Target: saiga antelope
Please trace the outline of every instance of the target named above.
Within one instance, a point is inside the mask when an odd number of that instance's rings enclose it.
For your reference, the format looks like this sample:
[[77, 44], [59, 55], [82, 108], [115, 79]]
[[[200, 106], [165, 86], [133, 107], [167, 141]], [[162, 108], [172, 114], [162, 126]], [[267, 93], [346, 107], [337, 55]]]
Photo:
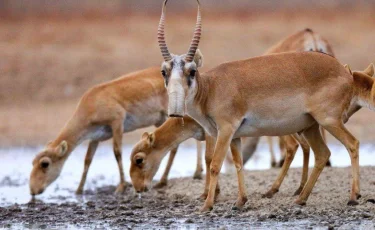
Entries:
[[[163, 159], [169, 151], [177, 146], [182, 142], [190, 138], [194, 138], [202, 142], [206, 137], [204, 129], [194, 120], [188, 116], [184, 116], [182, 121], [178, 118], [169, 118], [160, 127], [156, 128], [154, 132], [150, 133], [144, 133], [141, 139], [133, 148], [130, 158], [131, 163], [130, 168], [130, 175], [134, 189], [138, 192], [147, 190]], [[295, 144], [290, 147], [295, 149], [286, 153], [286, 163], [281, 170], [277, 179], [273, 184], [271, 189], [263, 196], [271, 197], [279, 188], [289, 168], [290, 164], [293, 160], [298, 146], [297, 139], [303, 144], [306, 142], [299, 140], [299, 135], [294, 134], [285, 136], [287, 138], [293, 138], [293, 140], [288, 140], [289, 145]], [[308, 155], [304, 157], [302, 178], [300, 186], [296, 191], [294, 195], [299, 195], [303, 188], [307, 180], [309, 159]], [[212, 138], [207, 138], [205, 159], [206, 161], [206, 168], [210, 168], [214, 147], [212, 142]], [[374, 68], [372, 64], [368, 68], [363, 71], [357, 71], [353, 72], [355, 82], [360, 82], [361, 75], [365, 74], [369, 77], [373, 76], [374, 72]], [[205, 199], [207, 197], [210, 175], [210, 173], [206, 173], [205, 189], [203, 193], [200, 197]], [[220, 188], [216, 186], [215, 197], [220, 193]], [[303, 148], [309, 149], [308, 145]], [[240, 141], [244, 141], [243, 137]]]
[[[169, 118], [159, 127], [152, 133], [144, 133], [141, 138], [141, 139], [133, 148], [130, 158], [131, 163], [130, 166], [130, 175], [134, 189], [139, 193], [148, 189], [154, 176], [158, 170], [162, 160], [170, 150], [174, 148], [187, 139], [194, 138], [199, 141], [203, 141], [206, 140], [206, 151], [205, 156], [206, 168], [210, 167], [213, 151], [213, 145], [212, 138], [206, 139], [205, 130], [196, 121], [186, 115], [183, 119], [175, 118]], [[200, 196], [205, 199], [208, 193], [208, 187], [210, 179], [210, 173], [206, 173], [205, 188], [204, 193]], [[216, 188], [215, 197], [220, 193], [219, 185]]]
[[[358, 204], [356, 197], [360, 195], [359, 180], [359, 160], [358, 156], [359, 142], [344, 126], [343, 120], [347, 119], [355, 112], [357, 107], [362, 105], [375, 110], [373, 79], [367, 77], [365, 86], [356, 84], [351, 74], [334, 58], [325, 54], [314, 52], [288, 53], [275, 54], [237, 61], [222, 64], [201, 75], [193, 59], [198, 46], [201, 34], [201, 18], [199, 0], [198, 1], [198, 13], [196, 26], [193, 39], [187, 54], [181, 55], [172, 55], [166, 45], [164, 35], [165, 9], [167, 1], [164, 1], [163, 8], [158, 30], [158, 41], [164, 61], [161, 68], [169, 96], [168, 109], [168, 117], [183, 117], [185, 112], [200, 124], [208, 135], [216, 139], [214, 154], [210, 167], [210, 183], [208, 196], [201, 211], [207, 211], [212, 209], [219, 172], [230, 144], [237, 172], [239, 189], [238, 198], [235, 204], [235, 208], [242, 208], [247, 200], [242, 167], [242, 159], [239, 152], [241, 143], [239, 138], [245, 136], [281, 136], [297, 133], [303, 136], [312, 148], [315, 156], [315, 165], [307, 182], [296, 201], [297, 204], [304, 205], [325, 165], [330, 157], [330, 152], [322, 138], [319, 129], [319, 125], [325, 129], [344, 144], [350, 154], [352, 166], [352, 186], [349, 204]], [[133, 157], [141, 159], [140, 154]]]
[[[95, 86], [86, 92], [81, 99], [75, 112], [55, 140], [51, 142], [37, 155], [33, 161], [33, 168], [30, 177], [30, 194], [35, 195], [42, 193], [59, 175], [65, 162], [74, 148], [84, 141], [90, 140], [84, 163], [84, 169], [80, 183], [76, 193], [82, 194], [88, 171], [99, 142], [109, 139], [113, 137], [113, 148], [115, 157], [118, 165], [120, 176], [120, 182], [115, 193], [122, 193], [126, 185], [122, 162], [122, 136], [124, 132], [129, 132], [143, 127], [154, 126], [158, 127], [166, 120], [168, 98], [163, 79], [160, 75], [160, 67], [155, 67], [126, 75], [115, 80]], [[202, 174], [202, 165], [196, 169], [195, 176]], [[167, 168], [164, 177], [161, 182], [166, 183], [166, 176], [171, 168]], [[176, 154], [177, 146], [171, 152], [171, 159]], [[198, 151], [198, 159], [201, 158], [200, 151]], [[196, 63], [202, 63], [202, 60], [196, 60]]]

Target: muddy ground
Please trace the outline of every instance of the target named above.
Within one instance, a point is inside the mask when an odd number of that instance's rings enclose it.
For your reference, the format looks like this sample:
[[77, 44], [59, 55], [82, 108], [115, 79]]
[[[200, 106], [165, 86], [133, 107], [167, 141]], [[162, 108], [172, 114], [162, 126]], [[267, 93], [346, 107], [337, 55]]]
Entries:
[[[64, 202], [65, 197], [56, 197], [59, 203], [44, 203], [41, 199], [22, 205], [14, 204], [10, 206], [0, 208], [0, 227], [23, 228], [60, 228], [64, 227], [85, 228], [180, 228], [247, 228], [251, 227], [262, 228], [287, 228], [304, 229], [309, 228], [338, 229], [348, 229], [361, 227], [363, 229], [373, 229], [375, 225], [375, 205], [372, 201], [375, 197], [375, 180], [373, 176], [375, 172], [375, 167], [361, 167], [361, 193], [360, 204], [354, 207], [346, 205], [349, 194], [351, 173], [349, 168], [326, 168], [323, 172], [308, 201], [307, 206], [302, 207], [292, 204], [295, 199], [292, 195], [294, 191], [299, 185], [300, 169], [291, 169], [279, 193], [271, 199], [261, 197], [276, 177], [278, 170], [274, 169], [262, 171], [246, 171], [246, 182], [249, 200], [242, 211], [232, 211], [231, 207], [236, 198], [237, 190], [236, 175], [220, 175], [221, 193], [213, 210], [209, 213], [199, 213], [198, 211], [204, 202], [197, 199], [203, 190], [203, 181], [188, 178], [172, 179], [166, 189], [157, 191], [153, 190], [145, 193], [140, 200], [130, 185], [123, 196], [112, 195], [116, 187], [108, 186], [86, 191], [84, 196], [78, 198], [78, 202]], [[95, 179], [88, 182], [95, 183]]]

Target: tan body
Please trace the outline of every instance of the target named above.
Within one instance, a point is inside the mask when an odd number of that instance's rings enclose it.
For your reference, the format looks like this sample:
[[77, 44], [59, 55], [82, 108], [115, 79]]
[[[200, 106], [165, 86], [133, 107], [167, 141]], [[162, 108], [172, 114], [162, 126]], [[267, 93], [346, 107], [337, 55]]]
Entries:
[[[88, 170], [99, 142], [109, 139], [113, 137], [113, 147], [115, 156], [118, 164], [120, 175], [120, 183], [116, 191], [118, 193], [124, 192], [125, 186], [125, 181], [122, 163], [121, 151], [122, 147], [122, 137], [123, 133], [150, 126], [160, 126], [166, 119], [167, 112], [168, 98], [163, 80], [160, 75], [160, 69], [156, 67], [129, 74], [112, 81], [98, 85], [87, 91], [81, 99], [75, 113], [62, 130], [56, 139], [47, 145], [45, 150], [38, 154], [33, 162], [33, 169], [30, 176], [30, 190], [33, 195], [42, 193], [48, 185], [52, 183], [58, 176], [66, 160], [75, 147], [84, 141], [89, 140], [89, 145], [85, 159], [84, 170], [77, 193], [81, 195], [85, 183]], [[177, 147], [172, 150], [172, 155], [177, 152]], [[202, 172], [202, 166], [196, 170]]]

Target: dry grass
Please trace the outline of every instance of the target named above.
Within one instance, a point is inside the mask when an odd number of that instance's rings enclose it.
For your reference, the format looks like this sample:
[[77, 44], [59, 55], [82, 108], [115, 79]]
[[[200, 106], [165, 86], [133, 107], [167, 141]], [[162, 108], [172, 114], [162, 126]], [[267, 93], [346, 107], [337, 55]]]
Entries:
[[[160, 65], [161, 57], [156, 41], [157, 16], [137, 15], [124, 15], [110, 18], [104, 17], [91, 19], [83, 18], [32, 18], [0, 21], [0, 105], [0, 144], [7, 145], [42, 144], [53, 138], [72, 113], [79, 98], [85, 90], [94, 85], [117, 77], [123, 74], [151, 66]], [[337, 57], [343, 63], [349, 63], [353, 69], [362, 69], [375, 60], [374, 52], [375, 48], [374, 11], [367, 9], [358, 9], [351, 11], [323, 12], [314, 10], [307, 12], [285, 12], [232, 15], [204, 15], [202, 41], [200, 47], [205, 57], [205, 64], [203, 71], [213, 67], [222, 62], [260, 55], [268, 48], [279, 40], [305, 27], [309, 27], [319, 32], [331, 42]], [[171, 51], [177, 53], [186, 52], [191, 39], [195, 15], [168, 16], [167, 23], [167, 40]], [[375, 141], [375, 130], [368, 122], [375, 123], [375, 116], [368, 112], [362, 112], [354, 116], [349, 127], [363, 141]]]

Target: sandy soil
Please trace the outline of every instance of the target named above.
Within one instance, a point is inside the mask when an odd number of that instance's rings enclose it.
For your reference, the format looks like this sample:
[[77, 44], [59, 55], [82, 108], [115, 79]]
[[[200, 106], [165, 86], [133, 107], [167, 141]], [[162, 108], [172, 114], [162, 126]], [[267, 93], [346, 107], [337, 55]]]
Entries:
[[266, 192], [279, 170], [253, 171], [247, 171], [245, 175], [249, 201], [242, 211], [232, 211], [231, 207], [236, 198], [237, 190], [236, 179], [234, 175], [222, 175], [220, 179], [221, 187], [221, 193], [213, 211], [209, 213], [199, 213], [198, 209], [204, 203], [197, 199], [202, 191], [204, 182], [187, 178], [173, 179], [165, 190], [157, 191], [153, 190], [143, 195], [140, 200], [129, 185], [124, 195], [119, 197], [112, 195], [115, 187], [102, 187], [92, 191], [86, 191], [80, 203], [64, 202], [64, 197], [59, 197], [62, 203], [43, 203], [43, 201], [37, 200], [24, 205], [14, 205], [0, 208], [0, 227], [26, 227], [30, 228], [73, 227], [91, 228], [94, 226], [98, 227], [121, 228], [188, 227], [217, 228], [246, 228], [250, 227], [267, 228], [287, 228], [303, 229], [321, 227], [331, 229], [335, 228], [346, 229], [362, 227], [362, 229], [373, 229], [375, 225], [374, 213], [375, 181], [372, 176], [375, 172], [375, 167], [362, 167], [361, 171], [362, 179], [361, 189], [362, 197], [358, 206], [352, 207], [346, 205], [349, 194], [350, 182], [350, 168], [325, 168], [306, 206], [302, 207], [293, 204], [295, 198], [291, 195], [298, 186], [300, 174], [300, 169], [292, 169], [280, 190], [272, 199], [261, 198], [262, 193]]

